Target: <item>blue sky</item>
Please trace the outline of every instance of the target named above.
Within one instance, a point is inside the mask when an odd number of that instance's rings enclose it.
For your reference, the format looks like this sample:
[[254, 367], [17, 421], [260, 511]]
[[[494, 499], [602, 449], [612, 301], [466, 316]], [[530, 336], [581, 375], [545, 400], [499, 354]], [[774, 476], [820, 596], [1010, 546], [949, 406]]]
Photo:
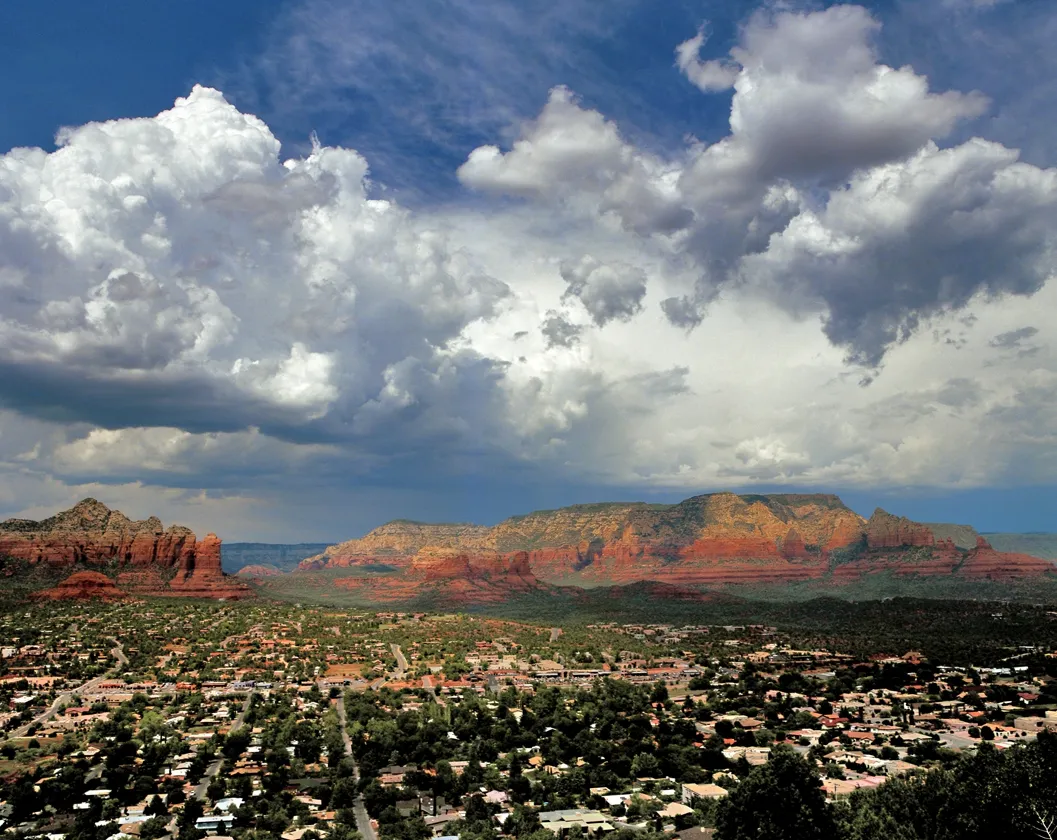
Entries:
[[[823, 2], [762, 3], [703, 0], [340, 2], [333, 0], [7, 3], [0, 13], [0, 152], [12, 163], [0, 196], [0, 308], [9, 347], [0, 419], [0, 466], [9, 477], [0, 515], [44, 512], [91, 493], [140, 515], [156, 513], [241, 539], [340, 539], [393, 517], [493, 521], [524, 510], [599, 499], [676, 499], [717, 489], [834, 491], [865, 516], [877, 505], [918, 519], [969, 522], [984, 530], [1057, 530], [1057, 469], [1048, 432], [1057, 386], [1050, 328], [1038, 316], [1050, 302], [1051, 205], [1057, 12], [1033, 0], [887, 0], [849, 8]], [[854, 125], [877, 66], [919, 86], [875, 124]], [[910, 220], [871, 243], [854, 220], [892, 211], [867, 203], [897, 182]], [[836, 275], [805, 233], [813, 224], [863, 247]], [[15, 147], [39, 147], [51, 155], [59, 129], [74, 128], [63, 157], [16, 166]], [[179, 119], [157, 118], [173, 145], [149, 122], [198, 84], [221, 91], [225, 100], [192, 96]], [[95, 177], [139, 195], [92, 212]], [[737, 85], [703, 91], [692, 73], [710, 64]], [[963, 166], [942, 202], [924, 194], [931, 177]], [[675, 50], [701, 30], [707, 37], [690, 65], [678, 67]], [[861, 91], [826, 66], [828, 51], [862, 77]], [[715, 168], [721, 148], [746, 165], [735, 177]], [[966, 213], [992, 226], [962, 240]], [[137, 215], [142, 199], [159, 214], [149, 232]], [[58, 215], [47, 197], [59, 196], [80, 218]], [[239, 125], [255, 114], [268, 138]], [[835, 111], [814, 94], [832, 84]], [[807, 53], [792, 54], [799, 20]], [[114, 132], [76, 128], [116, 119]], [[327, 223], [303, 227], [321, 206]], [[31, 238], [11, 220], [34, 220]]]
[[[378, 181], [393, 189], [413, 187], [441, 200], [459, 191], [454, 172], [468, 151], [536, 114], [554, 85], [566, 84], [640, 143], [675, 149], [688, 133], [710, 141], [725, 133], [729, 98], [701, 96], [672, 66], [671, 48], [707, 20], [710, 49], [720, 55], [736, 41], [738, 26], [764, 4], [742, 0], [617, 0], [604, 6], [579, 0], [558, 5], [538, 0], [481, 6], [456, 0], [394, 4], [382, 0], [297, 2], [289, 0], [253, 0], [158, 2], [52, 0], [5, 5], [0, 33], [0, 67], [9, 83], [0, 95], [5, 118], [0, 126], [0, 150], [23, 145], [49, 147], [59, 126], [157, 113], [196, 83], [219, 85], [235, 103], [262, 116], [291, 152], [308, 148], [311, 131], [325, 143], [351, 146], [368, 156]], [[885, 24], [878, 40], [884, 57], [894, 66], [910, 62], [939, 88], [980, 89], [997, 100], [997, 112], [989, 115], [989, 136], [1022, 149], [1041, 164], [1052, 147], [1049, 112], [1036, 104], [1053, 100], [1053, 60], [1041, 55], [1053, 21], [1045, 1], [925, 2], [864, 2]], [[798, 8], [821, 8], [825, 3], [786, 4]], [[316, 77], [307, 83], [308, 64], [315, 64]]]

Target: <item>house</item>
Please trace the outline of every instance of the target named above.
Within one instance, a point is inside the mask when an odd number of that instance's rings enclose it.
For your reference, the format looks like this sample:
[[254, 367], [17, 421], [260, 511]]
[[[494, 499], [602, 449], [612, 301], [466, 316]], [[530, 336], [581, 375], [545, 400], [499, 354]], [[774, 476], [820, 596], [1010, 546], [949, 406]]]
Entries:
[[728, 796], [728, 791], [718, 785], [711, 783], [684, 783], [682, 787], [682, 803], [691, 805], [695, 799], [714, 800]]
[[236, 818], [234, 814], [213, 814], [203, 816], [197, 819], [195, 823], [195, 828], [204, 831], [208, 834], [216, 834], [219, 829], [230, 830]]
[[858, 789], [876, 787], [884, 781], [884, 777], [876, 777], [866, 776], [855, 780], [823, 779], [823, 787], [829, 799], [841, 798], [849, 795]]
[[900, 760], [892, 760], [885, 763], [884, 772], [889, 776], [899, 776], [922, 769], [916, 765]]
[[614, 831], [615, 827], [609, 821], [609, 817], [596, 810], [584, 809], [568, 809], [543, 812], [539, 812], [540, 826], [561, 838], [574, 826], [580, 827], [585, 834], [596, 836]]
[[439, 837], [446, 836], [445, 833], [449, 824], [459, 819], [458, 813], [449, 813], [436, 816], [428, 816], [424, 817], [424, 821], [434, 837]]
[[408, 817], [414, 814], [420, 813], [420, 801], [417, 799], [396, 800], [395, 807], [402, 817]]
[[669, 802], [657, 813], [661, 818], [670, 820], [693, 813], [693, 808], [681, 802]]
[[1025, 716], [1014, 718], [1014, 728], [1026, 731], [1030, 733], [1036, 733], [1043, 730], [1048, 730], [1052, 731], [1057, 730], [1057, 720], [1044, 717], [1036, 717]]

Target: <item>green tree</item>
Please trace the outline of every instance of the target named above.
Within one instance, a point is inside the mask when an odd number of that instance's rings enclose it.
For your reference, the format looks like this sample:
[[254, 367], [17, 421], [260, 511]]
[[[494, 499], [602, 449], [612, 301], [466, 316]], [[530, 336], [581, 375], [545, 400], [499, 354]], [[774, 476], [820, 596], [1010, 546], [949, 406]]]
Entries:
[[163, 816], [155, 816], [141, 824], [139, 836], [141, 840], [156, 840], [167, 834], [167, 824], [168, 820]]
[[160, 795], [155, 795], [148, 803], [144, 811], [145, 815], [150, 816], [164, 816], [168, 814], [168, 809], [164, 800]]
[[659, 775], [660, 771], [660, 764], [657, 758], [654, 754], [646, 752], [637, 753], [631, 763], [631, 772], [634, 777], [639, 778], [653, 778]]
[[768, 763], [755, 769], [733, 790], [719, 807], [716, 820], [717, 840], [834, 840], [837, 836], [833, 818], [825, 799], [820, 780], [807, 762], [789, 748], [775, 748]]

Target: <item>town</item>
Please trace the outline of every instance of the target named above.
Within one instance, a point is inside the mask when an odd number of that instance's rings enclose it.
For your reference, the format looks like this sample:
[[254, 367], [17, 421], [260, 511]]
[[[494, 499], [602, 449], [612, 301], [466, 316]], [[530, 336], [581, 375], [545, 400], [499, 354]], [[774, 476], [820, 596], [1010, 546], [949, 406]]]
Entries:
[[862, 658], [830, 647], [803, 647], [776, 626], [605, 622], [557, 627], [477, 616], [390, 612], [340, 612], [277, 604], [216, 604], [152, 601], [88, 607], [82, 604], [21, 607], [0, 617], [0, 829], [11, 838], [118, 840], [172, 837], [405, 840], [460, 837], [575, 838], [604, 834], [706, 840], [719, 830], [734, 801], [763, 771], [795, 758], [816, 779], [820, 802], [837, 820], [873, 807], [877, 792], [914, 779], [937, 778], [969, 761], [1024, 754], [1052, 764], [1057, 756], [1057, 652], [1033, 645], [1013, 646], [992, 661], [958, 665], [932, 661], [916, 650], [886, 650]]

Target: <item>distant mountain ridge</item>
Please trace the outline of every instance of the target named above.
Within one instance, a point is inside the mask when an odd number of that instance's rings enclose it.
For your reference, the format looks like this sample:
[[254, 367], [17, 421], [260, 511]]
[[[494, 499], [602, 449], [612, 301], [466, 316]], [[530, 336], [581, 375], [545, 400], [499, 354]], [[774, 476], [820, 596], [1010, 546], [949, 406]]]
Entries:
[[994, 533], [988, 532], [984, 535], [990, 543], [1000, 550], [1014, 552], [1021, 552], [1052, 560], [1057, 560], [1057, 533], [1043, 533], [1039, 532], [1019, 533]]
[[[980, 535], [972, 526], [943, 523], [924, 523], [932, 532], [936, 540], [951, 539], [958, 548], [969, 549], [975, 546]], [[997, 550], [1009, 550], [999, 546], [989, 540]]]
[[979, 532], [971, 526], [939, 523], [926, 523], [927, 527], [932, 531], [937, 540], [949, 538], [960, 548], [968, 549], [973, 547], [979, 537], [983, 536], [997, 551], [1029, 554], [1043, 559], [1057, 560], [1057, 533], [1039, 532], [1014, 533], [1010, 532]]
[[[448, 590], [483, 593], [487, 582], [487, 599], [494, 600], [503, 587], [548, 586], [603, 587], [645, 581], [681, 586], [826, 581], [838, 586], [879, 572], [900, 576], [944, 576], [967, 580], [1016, 580], [1052, 577], [1057, 571], [1052, 563], [1023, 553], [999, 552], [969, 526], [918, 523], [878, 509], [866, 520], [832, 494], [750, 494], [716, 493], [692, 497], [676, 504], [618, 503], [579, 505], [511, 517], [494, 526], [393, 520], [361, 537], [332, 546], [299, 564], [300, 571], [388, 567], [395, 570], [402, 598], [415, 591]], [[349, 582], [358, 589], [369, 584]]]
[[294, 571], [302, 560], [321, 553], [327, 549], [329, 543], [310, 543], [280, 544], [253, 542], [232, 542], [222, 544], [221, 555], [224, 571], [234, 575], [247, 566], [273, 567], [282, 572]]

